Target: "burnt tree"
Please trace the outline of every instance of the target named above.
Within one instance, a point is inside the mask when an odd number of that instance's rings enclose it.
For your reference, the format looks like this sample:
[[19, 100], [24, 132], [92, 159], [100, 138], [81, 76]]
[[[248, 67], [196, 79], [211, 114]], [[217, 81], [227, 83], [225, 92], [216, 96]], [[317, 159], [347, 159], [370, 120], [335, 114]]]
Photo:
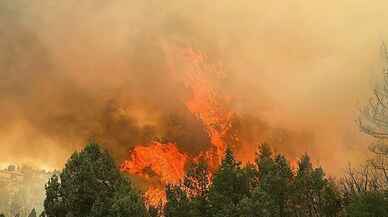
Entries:
[[373, 137], [376, 140], [370, 146], [370, 150], [375, 154], [375, 158], [369, 161], [368, 163], [376, 172], [380, 173], [380, 176], [383, 182], [384, 187], [386, 188], [388, 184], [388, 52], [385, 44], [382, 45], [383, 61], [383, 68], [382, 72], [383, 76], [380, 83], [374, 90], [374, 95], [370, 99], [368, 104], [362, 108], [358, 121], [359, 126], [362, 132]]

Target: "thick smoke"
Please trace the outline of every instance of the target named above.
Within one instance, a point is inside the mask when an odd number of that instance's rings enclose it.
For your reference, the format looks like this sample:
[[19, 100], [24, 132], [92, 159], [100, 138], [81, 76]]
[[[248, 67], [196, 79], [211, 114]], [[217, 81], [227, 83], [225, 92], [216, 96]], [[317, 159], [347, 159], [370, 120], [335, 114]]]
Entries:
[[182, 83], [169, 77], [163, 44], [193, 48], [207, 54], [209, 63], [222, 65], [227, 76], [217, 84], [224, 94], [233, 98], [232, 108], [239, 115], [233, 123], [233, 130], [240, 133], [246, 142], [241, 154], [251, 157], [257, 143], [265, 141], [274, 145], [277, 151], [283, 151], [293, 157], [309, 151], [323, 166], [334, 167], [358, 158], [367, 141], [359, 135], [354, 123], [357, 108], [367, 97], [371, 88], [373, 72], [378, 72], [378, 47], [381, 40], [387, 35], [385, 31], [386, 3], [372, 4], [360, 1], [308, 3], [301, 1], [287, 1], [283, 3], [248, 1], [217, 1], [211, 4], [206, 1], [171, 1], [167, 2], [147, 1], [95, 1], [87, 0], [49, 1], [8, 0], [0, 2], [0, 119], [1, 138], [0, 162], [32, 163], [40, 166], [61, 167], [69, 154], [91, 140], [105, 144], [118, 160], [125, 158], [129, 149], [135, 145], [157, 139], [175, 141], [182, 150], [197, 153], [209, 145], [209, 139], [200, 122], [187, 109], [184, 104], [190, 93]]

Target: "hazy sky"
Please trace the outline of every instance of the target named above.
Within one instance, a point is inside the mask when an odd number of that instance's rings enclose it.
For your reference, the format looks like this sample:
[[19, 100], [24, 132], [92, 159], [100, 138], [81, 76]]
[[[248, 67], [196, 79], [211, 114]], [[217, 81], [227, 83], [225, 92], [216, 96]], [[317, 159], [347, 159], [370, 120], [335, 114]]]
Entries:
[[[349, 161], [360, 160], [368, 144], [368, 139], [360, 134], [354, 121], [357, 117], [357, 111], [368, 98], [381, 70], [381, 42], [388, 39], [388, 5], [387, 1], [347, 0], [308, 1], [296, 0], [270, 1], [244, 1], [218, 0], [210, 2], [202, 0], [184, 1], [175, 0], [159, 2], [154, 0], [138, 1], [71, 0], [55, 1], [6, 0], [0, 2], [0, 151], [0, 165], [11, 162], [28, 163], [45, 167], [61, 167], [67, 156], [92, 137], [100, 138], [118, 152], [118, 158], [122, 158], [130, 147], [147, 139], [148, 134], [168, 135], [163, 126], [149, 131], [143, 127], [148, 124], [164, 125], [169, 114], [179, 110], [182, 114], [179, 118], [185, 121], [184, 129], [191, 129], [199, 124], [183, 110], [180, 100], [186, 93], [179, 85], [172, 82], [166, 75], [167, 68], [162, 44], [193, 48], [206, 54], [209, 58], [209, 62], [222, 64], [227, 76], [220, 84], [225, 94], [234, 97], [233, 109], [240, 114], [256, 117], [271, 129], [284, 129], [291, 138], [303, 136], [308, 138], [303, 146], [296, 145], [298, 138], [286, 148], [279, 147], [279, 150], [296, 150], [300, 153], [307, 151], [313, 153], [315, 161], [337, 172]], [[202, 130], [194, 131], [182, 140], [182, 146], [203, 135]], [[197, 148], [202, 142], [201, 138], [193, 142]], [[125, 110], [126, 117], [120, 116], [120, 110]]]

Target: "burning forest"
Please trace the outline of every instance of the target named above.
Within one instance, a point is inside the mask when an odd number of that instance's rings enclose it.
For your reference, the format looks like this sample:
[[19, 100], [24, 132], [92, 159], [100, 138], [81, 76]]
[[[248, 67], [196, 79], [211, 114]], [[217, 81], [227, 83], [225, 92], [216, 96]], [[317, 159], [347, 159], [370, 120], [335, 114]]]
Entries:
[[[182, 150], [180, 144], [175, 141], [170, 141], [169, 138], [154, 140], [144, 144], [136, 144], [129, 154], [129, 159], [125, 160], [120, 166], [121, 170], [137, 177], [143, 178], [149, 185], [145, 195], [154, 206], [165, 201], [164, 189], [167, 184], [177, 184], [181, 182], [188, 166], [189, 165], [196, 162], [205, 162], [209, 167], [210, 172], [215, 171], [218, 167], [228, 146], [232, 149], [240, 156], [240, 160], [244, 162], [252, 161], [255, 156], [255, 149], [257, 145], [270, 140], [269, 135], [259, 135], [264, 132], [257, 132], [257, 137], [253, 140], [240, 132], [245, 129], [239, 129], [237, 123], [242, 121], [237, 112], [233, 110], [231, 106], [234, 97], [225, 95], [219, 85], [226, 75], [221, 64], [211, 64], [205, 54], [191, 48], [165, 47], [169, 72], [166, 76], [171, 76], [172, 80], [182, 83], [189, 93], [183, 104], [193, 117], [201, 123], [197, 126], [204, 131], [207, 143], [204, 149], [196, 153], [188, 151]], [[241, 152], [249, 150], [250, 155]], [[294, 136], [292, 135], [282, 135], [285, 136]], [[300, 143], [302, 146], [307, 144]], [[239, 123], [243, 125], [246, 123]]]
[[189, 89], [191, 95], [185, 104], [194, 117], [201, 121], [201, 125], [207, 133], [208, 138], [210, 143], [209, 147], [195, 155], [188, 153], [183, 153], [177, 148], [180, 146], [175, 143], [162, 143], [158, 141], [154, 141], [149, 144], [135, 146], [130, 155], [130, 159], [125, 161], [121, 166], [122, 170], [134, 175], [150, 178], [150, 173], [155, 175], [159, 180], [163, 187], [157, 191], [152, 186], [146, 195], [153, 201], [163, 200], [163, 198], [153, 198], [159, 197], [164, 190], [165, 184], [176, 184], [181, 181], [185, 173], [185, 169], [189, 162], [201, 161], [206, 161], [212, 170], [216, 170], [225, 152], [227, 145], [227, 139], [232, 138], [238, 141], [240, 139], [231, 132], [233, 112], [228, 109], [227, 104], [228, 98], [224, 96], [210, 84], [208, 76], [222, 76], [222, 71], [216, 66], [211, 65], [206, 62], [205, 56], [189, 48], [187, 49], [177, 49], [170, 51], [171, 55], [172, 66], [170, 67], [172, 76], [178, 76], [174, 63], [179, 57], [183, 58], [186, 68], [183, 72], [183, 80], [185, 87]]
[[[19, 191], [0, 188], [0, 213], [15, 216], [69, 217], [75, 216], [110, 217], [214, 217], [279, 216], [283, 217], [356, 216], [366, 207], [362, 203], [374, 204], [380, 212], [386, 204], [387, 163], [385, 143], [388, 123], [386, 114], [387, 76], [380, 73], [382, 67], [387, 74], [387, 49], [381, 38], [388, 38], [386, 17], [387, 3], [325, 1], [321, 2], [307, 2], [288, 0], [281, 4], [273, 1], [239, 2], [226, 0], [216, 1], [212, 4], [205, 0], [188, 1], [172, 0], [168, 2], [119, 0], [114, 2], [85, 0], [49, 1], [7, 0], [0, 3], [0, 170], [7, 186], [20, 186], [17, 177], [29, 177], [28, 171], [46, 171], [51, 176], [44, 185], [34, 179]], [[46, 197], [33, 203], [25, 201], [37, 191]], [[22, 176], [7, 165], [30, 169]]]

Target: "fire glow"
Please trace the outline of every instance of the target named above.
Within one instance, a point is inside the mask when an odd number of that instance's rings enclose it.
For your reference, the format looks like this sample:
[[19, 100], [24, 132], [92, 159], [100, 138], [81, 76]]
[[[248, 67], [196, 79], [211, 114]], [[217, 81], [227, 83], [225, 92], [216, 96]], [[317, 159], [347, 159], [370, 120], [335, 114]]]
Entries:
[[210, 73], [213, 76], [222, 76], [221, 67], [206, 63], [206, 56], [191, 49], [174, 49], [178, 51], [169, 56], [170, 71], [172, 76], [177, 76], [177, 71], [174, 67], [175, 54], [183, 56], [184, 62], [186, 70], [184, 71], [183, 80], [186, 88], [190, 90], [191, 96], [185, 103], [186, 107], [195, 117], [201, 121], [210, 139], [211, 145], [207, 150], [203, 151], [196, 156], [190, 156], [189, 154], [183, 153], [178, 149], [177, 144], [171, 143], [164, 144], [157, 141], [147, 144], [137, 145], [130, 153], [129, 159], [123, 162], [121, 166], [121, 170], [133, 175], [148, 179], [157, 176], [160, 182], [160, 187], [156, 186], [150, 186], [145, 194], [146, 198], [150, 204], [155, 205], [165, 200], [165, 196], [163, 187], [167, 184], [178, 184], [184, 176], [186, 167], [189, 162], [204, 161], [208, 164], [210, 171], [214, 171], [218, 166], [227, 147], [226, 138], [232, 125], [233, 112], [229, 110], [227, 104], [228, 98], [221, 95], [211, 84], [207, 77]]

